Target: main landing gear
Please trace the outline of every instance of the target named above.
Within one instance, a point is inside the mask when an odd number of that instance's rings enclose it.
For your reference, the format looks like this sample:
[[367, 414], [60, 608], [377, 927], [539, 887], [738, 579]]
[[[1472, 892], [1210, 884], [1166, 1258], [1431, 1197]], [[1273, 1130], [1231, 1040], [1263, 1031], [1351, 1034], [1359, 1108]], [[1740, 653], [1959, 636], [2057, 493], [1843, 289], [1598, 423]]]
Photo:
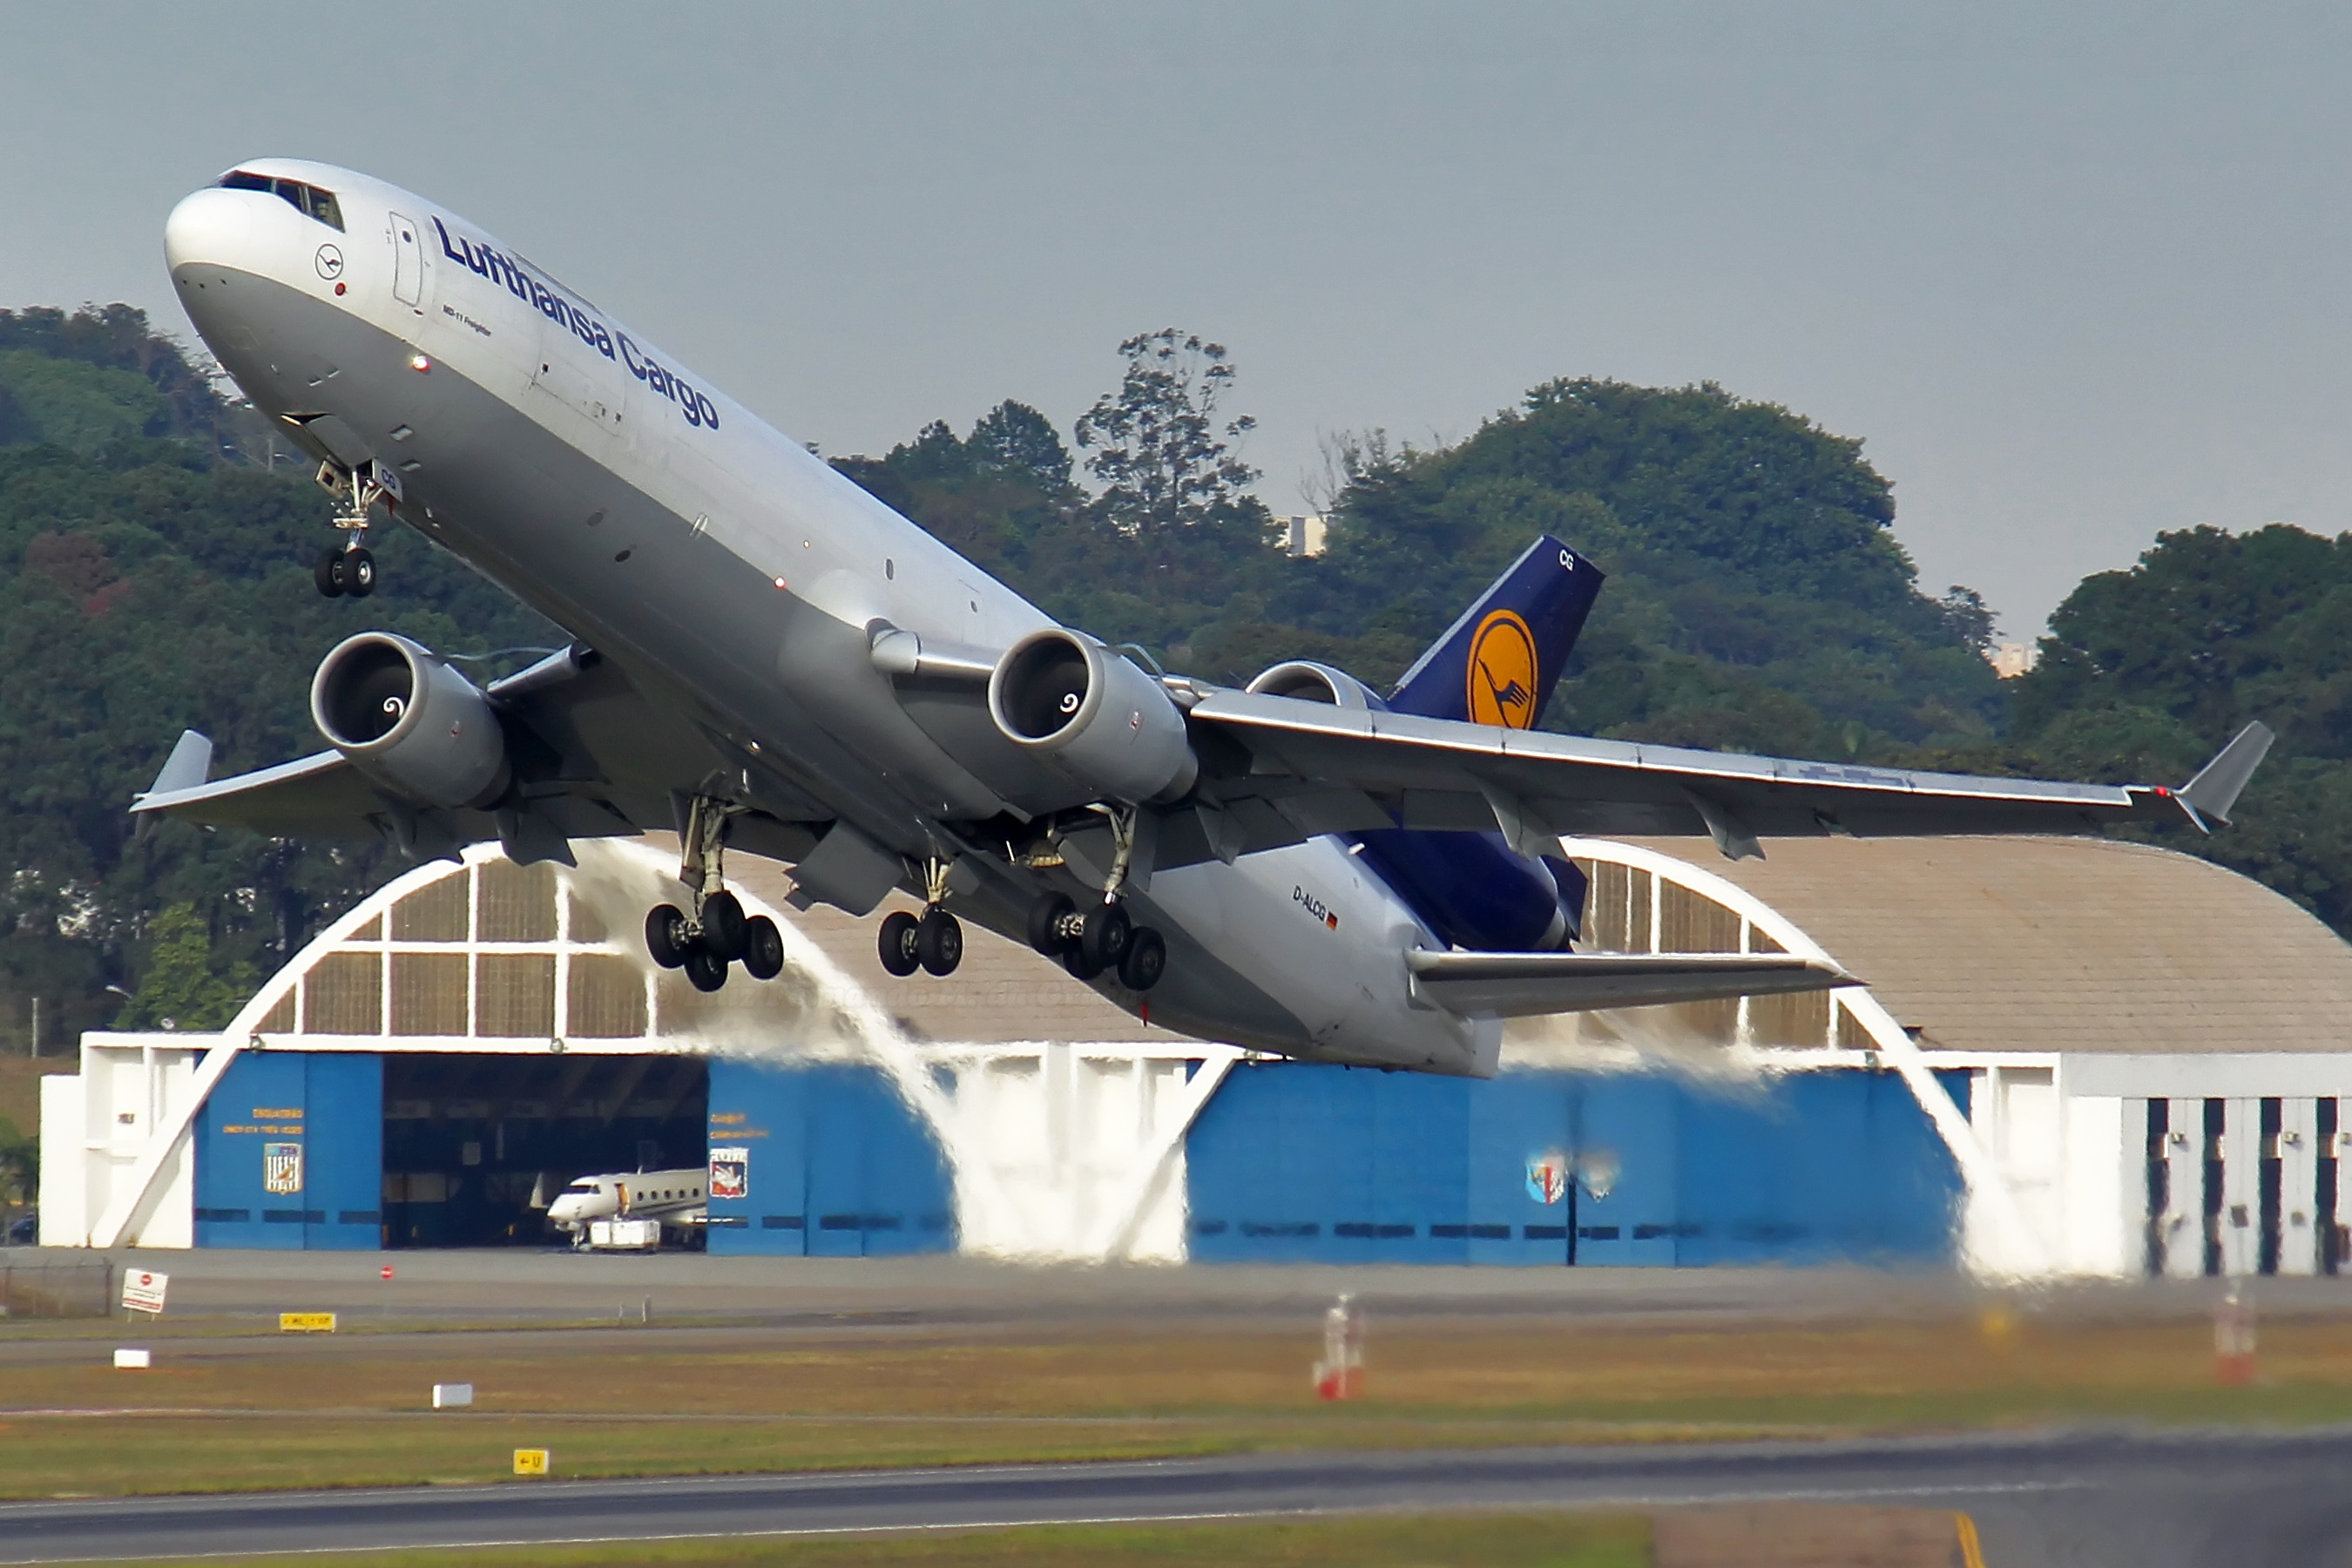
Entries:
[[334, 525], [344, 532], [344, 542], [323, 551], [314, 563], [314, 583], [323, 597], [366, 597], [376, 584], [376, 565], [365, 543], [372, 506], [381, 499], [390, 511], [398, 497], [372, 472], [364, 476], [331, 462], [322, 463], [316, 477], [319, 483], [338, 498]]
[[927, 895], [925, 910], [919, 917], [903, 910], [891, 912], [880, 923], [877, 937], [878, 957], [885, 970], [896, 977], [911, 976], [919, 968], [935, 976], [946, 977], [959, 967], [964, 946], [960, 921], [944, 908], [948, 863], [935, 858], [926, 866]]
[[1115, 900], [1089, 903], [1082, 911], [1066, 893], [1043, 894], [1031, 907], [1027, 926], [1029, 942], [1041, 954], [1059, 958], [1070, 973], [1087, 982], [1114, 968], [1120, 984], [1133, 992], [1149, 992], [1166, 973], [1167, 951], [1164, 939], [1154, 928], [1134, 925], [1123, 904]]
[[738, 962], [753, 979], [771, 980], [782, 972], [784, 958], [781, 934], [773, 921], [765, 915], [747, 917], [739, 899], [723, 886], [721, 836], [727, 806], [699, 796], [691, 804], [681, 855], [680, 881], [695, 891], [693, 914], [667, 903], [656, 907], [646, 918], [646, 942], [649, 956], [660, 967], [680, 969], [698, 992], [714, 993], [724, 985], [730, 965]]

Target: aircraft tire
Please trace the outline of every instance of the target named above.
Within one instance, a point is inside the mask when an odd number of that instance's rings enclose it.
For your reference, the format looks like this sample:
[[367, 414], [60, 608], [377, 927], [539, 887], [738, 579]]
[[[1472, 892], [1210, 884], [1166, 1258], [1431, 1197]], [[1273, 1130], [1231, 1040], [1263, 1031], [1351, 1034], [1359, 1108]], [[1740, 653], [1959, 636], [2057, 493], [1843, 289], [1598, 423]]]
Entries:
[[784, 967], [784, 954], [780, 931], [772, 920], [763, 915], [753, 917], [746, 922], [745, 947], [740, 962], [747, 974], [760, 981], [773, 980]]
[[1077, 945], [1079, 951], [1097, 973], [1116, 964], [1127, 949], [1132, 928], [1129, 917], [1122, 905], [1115, 902], [1097, 904], [1087, 910]]
[[700, 920], [703, 943], [723, 962], [732, 962], [742, 958], [747, 949], [747, 918], [739, 899], [731, 892], [723, 890], [704, 899]]
[[1118, 966], [1120, 983], [1129, 989], [1139, 993], [1149, 992], [1164, 976], [1167, 962], [1166, 942], [1155, 929], [1139, 927], [1133, 930]]
[[963, 950], [963, 939], [960, 922], [955, 916], [941, 909], [931, 909], [919, 921], [915, 941], [916, 953], [922, 968], [933, 976], [944, 977], [952, 973], [960, 964]]
[[913, 974], [920, 965], [917, 946], [919, 921], [915, 916], [902, 910], [887, 914], [881, 922], [877, 935], [878, 956], [885, 970], [894, 976], [902, 978]]
[[673, 905], [663, 904], [651, 910], [646, 917], [645, 933], [648, 954], [657, 966], [673, 969], [681, 967], [691, 941], [687, 932], [687, 921], [684, 913]]
[[1066, 971], [1078, 980], [1090, 982], [1101, 973], [1104, 966], [1089, 962], [1080, 948], [1073, 946], [1063, 951], [1059, 957]]
[[1061, 933], [1061, 922], [1076, 912], [1075, 904], [1067, 895], [1060, 892], [1043, 893], [1032, 905], [1027, 921], [1027, 938], [1034, 950], [1048, 957], [1059, 956], [1065, 950], [1066, 942]]
[[355, 548], [342, 552], [337, 570], [342, 593], [353, 598], [366, 597], [372, 593], [376, 582], [376, 569], [372, 553], [364, 548]]
[[685, 954], [681, 966], [690, 984], [699, 992], [715, 993], [725, 984], [729, 963], [698, 942], [691, 946]]
[[341, 597], [343, 594], [340, 567], [341, 550], [330, 547], [319, 556], [314, 565], [314, 584], [321, 596], [329, 598]]

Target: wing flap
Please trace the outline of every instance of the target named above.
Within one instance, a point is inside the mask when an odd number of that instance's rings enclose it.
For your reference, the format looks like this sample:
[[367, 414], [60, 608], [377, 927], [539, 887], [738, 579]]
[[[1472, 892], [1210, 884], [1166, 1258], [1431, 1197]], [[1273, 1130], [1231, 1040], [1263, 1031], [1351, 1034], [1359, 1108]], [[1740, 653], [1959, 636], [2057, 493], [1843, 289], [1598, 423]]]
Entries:
[[1786, 954], [1481, 953], [1414, 950], [1404, 954], [1416, 991], [1429, 1001], [1468, 1017], [1512, 1017], [1813, 991], [1861, 983], [1832, 963]]

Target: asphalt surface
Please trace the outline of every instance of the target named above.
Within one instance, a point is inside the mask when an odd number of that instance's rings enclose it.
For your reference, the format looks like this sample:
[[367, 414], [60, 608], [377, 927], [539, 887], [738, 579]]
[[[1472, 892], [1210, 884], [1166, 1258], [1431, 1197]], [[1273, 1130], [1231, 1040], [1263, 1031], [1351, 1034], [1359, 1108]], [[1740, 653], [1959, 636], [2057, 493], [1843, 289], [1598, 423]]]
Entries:
[[1591, 1508], [1644, 1510], [1702, 1503], [1851, 1502], [1965, 1511], [1977, 1521], [1987, 1568], [2256, 1568], [2347, 1562], [2352, 1538], [2352, 1428], [2302, 1434], [2112, 1434], [1838, 1444], [1765, 1444], [1367, 1453], [599, 1482], [520, 1482], [482, 1487], [64, 1501], [0, 1505], [0, 1563], [130, 1561], [187, 1556], [726, 1537], [801, 1537], [1103, 1521], [1188, 1521], [1359, 1512]]

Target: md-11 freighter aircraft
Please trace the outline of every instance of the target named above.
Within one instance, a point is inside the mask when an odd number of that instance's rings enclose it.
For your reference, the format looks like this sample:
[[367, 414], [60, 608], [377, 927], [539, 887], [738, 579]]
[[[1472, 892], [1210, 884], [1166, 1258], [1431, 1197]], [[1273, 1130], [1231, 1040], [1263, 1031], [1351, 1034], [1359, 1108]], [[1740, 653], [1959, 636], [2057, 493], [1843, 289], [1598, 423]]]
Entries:
[[177, 294], [205, 341], [254, 404], [318, 460], [345, 534], [317, 563], [321, 592], [363, 596], [375, 583], [365, 535], [377, 509], [459, 555], [570, 634], [569, 648], [483, 690], [428, 648], [384, 632], [355, 635], [328, 653], [312, 683], [311, 713], [331, 749], [261, 772], [209, 783], [210, 742], [189, 731], [134, 810], [289, 836], [381, 836], [417, 858], [496, 837], [517, 862], [569, 861], [571, 839], [675, 828], [687, 898], [648, 914], [649, 952], [706, 989], [782, 967], [778, 933], [726, 889], [725, 848], [789, 863], [796, 898], [865, 915], [901, 887], [927, 907], [880, 922], [882, 960], [897, 973], [955, 969], [962, 914], [1031, 942], [1136, 1014], [1193, 1036], [1308, 1058], [1478, 1076], [1496, 1070], [1502, 1017], [1851, 984], [1834, 966], [1784, 955], [1622, 955], [1573, 952], [1582, 878], [1557, 857], [1562, 834], [1706, 835], [1735, 858], [1771, 835], [2082, 832], [2116, 821], [2224, 821], [2271, 737], [2252, 724], [2179, 790], [1962, 776], [1704, 752], [1534, 731], [1601, 576], [1566, 544], [1539, 539], [1385, 698], [1337, 668], [1289, 661], [1236, 689], [1160, 673], [1040, 612], [483, 228], [420, 196], [339, 167], [271, 159], [242, 165], [174, 208], [164, 238]]

